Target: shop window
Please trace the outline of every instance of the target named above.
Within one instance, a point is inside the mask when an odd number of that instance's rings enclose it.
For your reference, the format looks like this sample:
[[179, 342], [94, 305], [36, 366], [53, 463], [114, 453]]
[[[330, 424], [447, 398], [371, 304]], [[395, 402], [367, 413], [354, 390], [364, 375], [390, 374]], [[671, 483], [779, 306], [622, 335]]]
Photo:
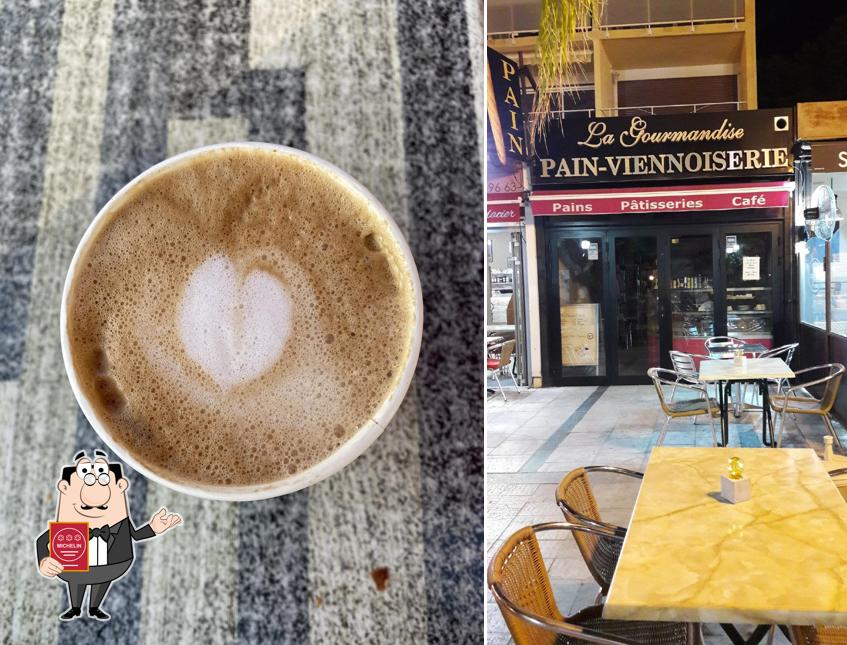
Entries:
[[821, 328], [826, 330], [826, 292], [825, 267], [826, 243], [818, 238], [812, 238], [800, 247], [800, 294], [801, 322]]
[[847, 336], [847, 234], [840, 228], [834, 235], [830, 243], [831, 263], [831, 331], [840, 335]]

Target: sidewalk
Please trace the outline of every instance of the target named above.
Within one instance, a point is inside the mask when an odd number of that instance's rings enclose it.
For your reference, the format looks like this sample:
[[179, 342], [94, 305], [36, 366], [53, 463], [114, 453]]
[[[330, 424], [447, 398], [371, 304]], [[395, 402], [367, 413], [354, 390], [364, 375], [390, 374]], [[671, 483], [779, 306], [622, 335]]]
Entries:
[[[508, 403], [498, 394], [488, 399], [486, 418], [486, 471], [487, 503], [485, 520], [486, 566], [502, 541], [520, 527], [540, 522], [564, 520], [555, 502], [555, 489], [562, 476], [575, 467], [591, 465], [610, 465], [643, 471], [664, 419], [653, 386], [593, 386], [507, 391]], [[538, 535], [560, 611], [566, 615], [593, 603], [598, 588], [585, 566], [572, 538], [557, 531]], [[592, 476], [594, 491], [605, 520], [626, 526], [635, 501], [640, 481], [620, 476], [601, 474]], [[811, 447], [822, 456], [825, 427], [818, 417], [787, 419], [782, 447]], [[688, 419], [672, 420], [663, 445], [713, 445], [707, 418], [698, 417], [696, 426]], [[748, 412], [737, 420], [730, 415], [730, 446], [761, 447], [761, 413]], [[511, 642], [509, 632], [491, 596], [487, 593], [488, 645], [504, 645]], [[717, 625], [705, 625], [704, 631], [708, 645], [730, 642]], [[847, 434], [840, 423], [833, 421], [840, 438], [847, 446]], [[789, 643], [780, 632], [773, 642]]]

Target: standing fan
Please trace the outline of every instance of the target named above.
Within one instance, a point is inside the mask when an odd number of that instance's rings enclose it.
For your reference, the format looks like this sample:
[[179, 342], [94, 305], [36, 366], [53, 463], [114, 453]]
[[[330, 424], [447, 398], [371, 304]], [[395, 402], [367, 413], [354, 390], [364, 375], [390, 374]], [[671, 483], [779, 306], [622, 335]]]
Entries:
[[825, 241], [830, 241], [835, 231], [836, 224], [841, 218], [837, 216], [837, 206], [835, 194], [830, 186], [826, 185], [820, 185], [815, 190], [812, 196], [813, 207], [817, 209], [818, 213], [818, 218], [813, 220], [806, 220], [806, 227], [809, 234]]

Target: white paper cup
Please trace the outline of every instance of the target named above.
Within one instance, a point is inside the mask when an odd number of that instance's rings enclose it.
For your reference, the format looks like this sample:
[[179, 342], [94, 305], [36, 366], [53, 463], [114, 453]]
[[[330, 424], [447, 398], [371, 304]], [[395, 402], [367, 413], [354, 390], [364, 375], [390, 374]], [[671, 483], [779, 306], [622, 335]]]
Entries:
[[[389, 213], [369, 191], [349, 175], [332, 164], [300, 150], [272, 144], [249, 142], [234, 142], [213, 145], [189, 151], [167, 159], [148, 169], [125, 186], [103, 207], [86, 230], [76, 250], [68, 270], [63, 291], [60, 315], [60, 331], [63, 360], [73, 392], [84, 414], [100, 437], [121, 460], [154, 481], [182, 493], [215, 500], [244, 501], [263, 499], [286, 494], [308, 487], [340, 471], [360, 455], [379, 437], [402, 403], [415, 371], [422, 336], [423, 309], [420, 281], [413, 257], [400, 229]], [[114, 204], [138, 183], [163, 170], [194, 156], [211, 150], [229, 147], [272, 150], [306, 160], [318, 166], [337, 179], [351, 191], [366, 199], [376, 214], [385, 221], [405, 259], [407, 269], [413, 284], [414, 312], [414, 328], [408, 355], [400, 378], [394, 389], [366, 425], [358, 429], [352, 437], [322, 461], [294, 475], [276, 481], [253, 486], [224, 486], [202, 485], [179, 480], [150, 469], [138, 460], [129, 449], [115, 440], [108, 427], [98, 416], [87, 397], [83, 394], [70, 354], [67, 318], [69, 293], [80, 257], [93, 239], [100, 223]]]

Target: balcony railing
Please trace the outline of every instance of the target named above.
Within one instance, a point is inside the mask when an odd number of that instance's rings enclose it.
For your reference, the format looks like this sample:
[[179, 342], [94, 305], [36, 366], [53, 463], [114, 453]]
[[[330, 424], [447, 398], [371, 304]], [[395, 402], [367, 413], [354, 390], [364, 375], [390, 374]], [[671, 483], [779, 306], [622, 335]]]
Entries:
[[[591, 118], [598, 117], [617, 116], [620, 112], [648, 114], [654, 115], [658, 112], [662, 113], [669, 108], [673, 109], [673, 113], [695, 113], [706, 110], [714, 110], [725, 111], [742, 109], [747, 101], [729, 101], [723, 102], [672, 104], [644, 106], [622, 106], [610, 108], [594, 108], [558, 110], [550, 112], [553, 117], [565, 117], [569, 114], [579, 114]], [[527, 116], [530, 121], [536, 119], [539, 112], [530, 112]]]
[[606, 0], [600, 19], [600, 28], [605, 29], [640, 28], [679, 25], [689, 25], [693, 28], [696, 24], [701, 24], [745, 21], [744, 0]]
[[[604, 30], [636, 28], [648, 28], [678, 25], [689, 25], [692, 29], [697, 25], [716, 23], [736, 23], [745, 21], [745, 0], [605, 0], [598, 27]], [[520, 35], [531, 36], [537, 34], [541, 0], [516, 0], [508, 5], [488, 6], [488, 38], [500, 35], [516, 36]]]

